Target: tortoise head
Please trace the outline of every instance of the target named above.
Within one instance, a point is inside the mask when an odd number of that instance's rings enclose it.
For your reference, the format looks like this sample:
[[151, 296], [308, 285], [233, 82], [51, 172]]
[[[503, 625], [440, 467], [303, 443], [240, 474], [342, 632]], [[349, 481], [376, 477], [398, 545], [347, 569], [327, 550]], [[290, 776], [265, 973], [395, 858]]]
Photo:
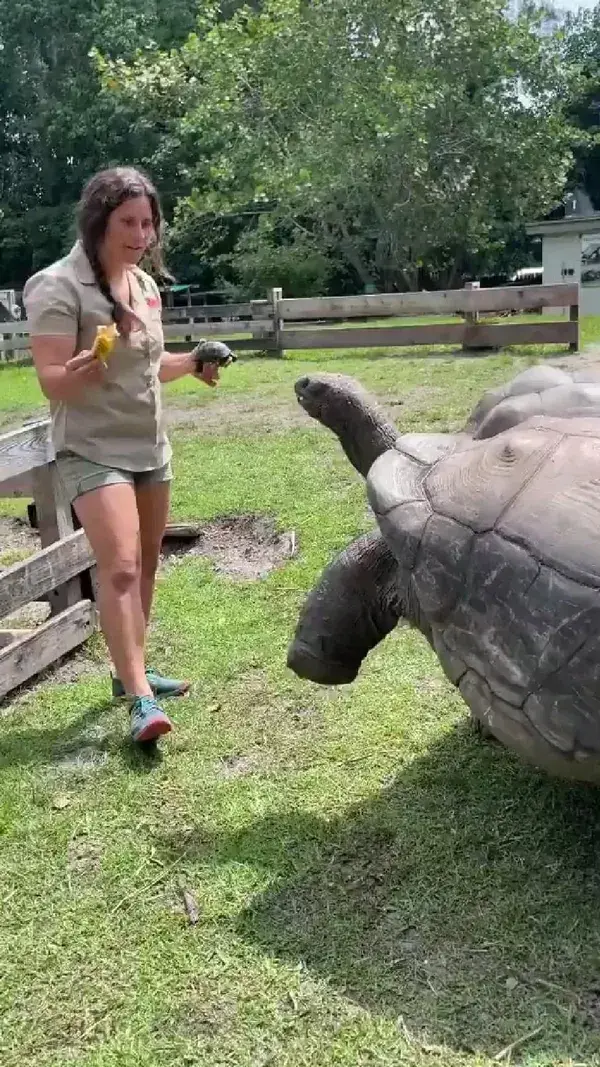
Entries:
[[294, 389], [299, 403], [310, 417], [320, 422], [337, 436], [349, 460], [359, 473], [366, 476], [372, 464], [379, 455], [396, 445], [398, 432], [378, 406], [376, 401], [353, 379], [342, 375], [322, 373], [304, 376], [296, 381]]

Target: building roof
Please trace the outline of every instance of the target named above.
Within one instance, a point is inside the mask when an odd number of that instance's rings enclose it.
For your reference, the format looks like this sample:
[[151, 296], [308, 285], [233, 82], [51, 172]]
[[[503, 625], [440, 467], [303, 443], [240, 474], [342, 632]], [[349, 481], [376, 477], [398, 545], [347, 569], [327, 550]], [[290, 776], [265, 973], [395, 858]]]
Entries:
[[587, 215], [578, 215], [566, 216], [559, 219], [541, 221], [526, 225], [526, 231], [529, 236], [538, 236], [589, 235], [600, 232], [600, 212]]

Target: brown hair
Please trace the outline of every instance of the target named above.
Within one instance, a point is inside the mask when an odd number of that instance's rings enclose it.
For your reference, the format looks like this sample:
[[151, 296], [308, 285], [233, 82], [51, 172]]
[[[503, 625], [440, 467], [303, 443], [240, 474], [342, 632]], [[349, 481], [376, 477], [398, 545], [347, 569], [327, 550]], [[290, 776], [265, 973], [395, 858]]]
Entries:
[[82, 193], [78, 207], [77, 220], [80, 238], [100, 290], [112, 306], [113, 321], [119, 326], [127, 316], [127, 308], [113, 296], [99, 257], [99, 250], [111, 212], [129, 199], [146, 196], [150, 202], [155, 236], [155, 241], [148, 253], [153, 267], [158, 274], [169, 277], [162, 260], [161, 243], [163, 227], [163, 217], [157, 191], [148, 177], [137, 169], [130, 167], [116, 167], [99, 171], [87, 183]]

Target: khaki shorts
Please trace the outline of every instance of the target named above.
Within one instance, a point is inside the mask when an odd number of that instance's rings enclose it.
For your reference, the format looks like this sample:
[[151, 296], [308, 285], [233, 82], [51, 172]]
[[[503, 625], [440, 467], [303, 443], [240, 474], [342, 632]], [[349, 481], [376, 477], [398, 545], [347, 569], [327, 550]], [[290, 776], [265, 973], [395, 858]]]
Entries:
[[71, 504], [81, 495], [97, 488], [114, 484], [129, 484], [137, 488], [153, 484], [172, 481], [172, 468], [170, 462], [159, 468], [145, 471], [135, 471], [105, 466], [71, 452], [63, 452], [56, 454], [56, 464], [59, 475]]

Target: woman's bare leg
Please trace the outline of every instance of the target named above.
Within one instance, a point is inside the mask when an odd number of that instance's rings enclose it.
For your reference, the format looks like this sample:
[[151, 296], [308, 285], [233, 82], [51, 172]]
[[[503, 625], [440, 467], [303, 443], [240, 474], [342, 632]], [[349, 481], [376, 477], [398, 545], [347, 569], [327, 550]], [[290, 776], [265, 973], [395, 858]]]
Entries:
[[133, 696], [151, 695], [152, 691], [146, 677], [145, 664], [145, 638], [146, 624], [141, 594], [141, 550], [139, 521], [135, 489], [129, 484], [113, 484], [92, 490], [76, 499], [73, 506], [94, 552], [97, 565], [98, 599], [101, 626], [117, 673], [127, 694]]
[[[167, 522], [170, 502], [170, 482], [150, 483], [137, 488], [137, 503], [140, 526], [141, 566], [141, 579], [140, 584], [142, 606], [147, 626], [150, 617], [155, 585], [155, 581], [164, 533]], [[164, 677], [152, 671], [149, 677], [158, 696], [183, 696], [189, 691], [190, 685], [189, 681]]]
[[141, 571], [140, 586], [142, 606], [147, 627], [149, 621], [154, 593], [156, 575], [164, 533], [167, 524], [170, 502], [170, 482], [145, 484], [137, 488], [136, 494], [139, 523], [141, 554]]

